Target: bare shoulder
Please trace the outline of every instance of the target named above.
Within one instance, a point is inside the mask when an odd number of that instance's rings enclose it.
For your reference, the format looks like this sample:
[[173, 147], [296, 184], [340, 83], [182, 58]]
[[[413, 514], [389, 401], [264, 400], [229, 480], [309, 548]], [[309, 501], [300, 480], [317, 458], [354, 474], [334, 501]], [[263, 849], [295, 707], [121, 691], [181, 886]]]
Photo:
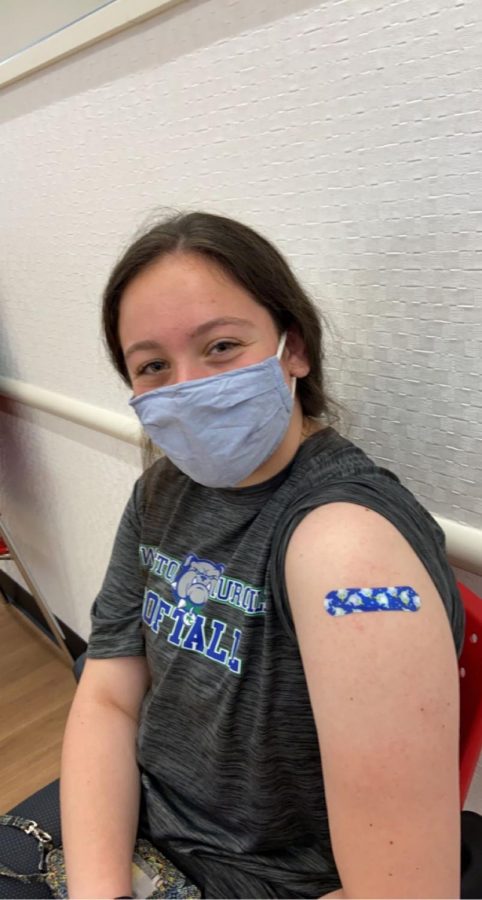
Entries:
[[387, 519], [371, 510], [351, 503], [334, 503], [318, 508], [306, 516], [294, 531], [286, 554], [286, 583], [319, 739], [333, 848], [346, 896], [457, 896], [459, 871], [458, 710], [458, 669], [454, 643], [445, 608], [429, 574], [409, 543]]

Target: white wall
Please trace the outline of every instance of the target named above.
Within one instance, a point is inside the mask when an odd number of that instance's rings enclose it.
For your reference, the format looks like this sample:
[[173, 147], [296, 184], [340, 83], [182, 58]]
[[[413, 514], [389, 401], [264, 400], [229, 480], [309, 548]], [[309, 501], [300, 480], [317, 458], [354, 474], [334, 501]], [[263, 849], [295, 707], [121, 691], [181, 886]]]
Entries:
[[[352, 410], [349, 435], [381, 463], [393, 468], [431, 511], [479, 528], [482, 523], [482, 369], [480, 279], [482, 240], [480, 145], [482, 7], [479, 2], [340, 0], [322, 4], [309, 0], [229, 0], [189, 0], [177, 7], [3, 90], [1, 96], [0, 370], [4, 374], [125, 413], [127, 394], [107, 365], [99, 337], [99, 296], [114, 259], [136, 228], [159, 207], [201, 208], [239, 217], [278, 242], [333, 324], [328, 346], [328, 372], [335, 392]], [[85, 638], [89, 634], [88, 611], [103, 574], [119, 515], [140, 467], [138, 450], [41, 414], [1, 415], [3, 480], [0, 505], [54, 611]], [[482, 807], [482, 775], [477, 800]], [[482, 593], [482, 578], [473, 585]]]

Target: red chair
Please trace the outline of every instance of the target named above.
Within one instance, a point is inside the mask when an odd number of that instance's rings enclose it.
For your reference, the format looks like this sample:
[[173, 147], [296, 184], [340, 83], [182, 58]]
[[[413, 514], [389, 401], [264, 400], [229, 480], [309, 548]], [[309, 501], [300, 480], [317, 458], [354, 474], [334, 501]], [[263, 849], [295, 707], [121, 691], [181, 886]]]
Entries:
[[482, 748], [482, 599], [464, 585], [457, 583], [465, 610], [466, 620], [464, 644], [459, 660], [460, 682], [460, 775], [461, 809], [464, 804]]

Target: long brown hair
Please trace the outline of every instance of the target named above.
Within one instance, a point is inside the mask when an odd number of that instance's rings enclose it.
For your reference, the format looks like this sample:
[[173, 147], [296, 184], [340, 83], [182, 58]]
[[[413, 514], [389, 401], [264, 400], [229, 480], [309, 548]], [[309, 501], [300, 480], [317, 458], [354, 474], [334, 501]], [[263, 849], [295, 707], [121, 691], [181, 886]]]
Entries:
[[282, 254], [265, 238], [247, 226], [227, 217], [200, 212], [174, 214], [158, 222], [138, 236], [118, 260], [110, 276], [103, 295], [103, 330], [110, 357], [114, 366], [126, 383], [131, 385], [118, 333], [119, 308], [123, 293], [129, 283], [148, 266], [168, 254], [179, 253], [201, 254], [213, 261], [232, 279], [247, 290], [256, 302], [268, 309], [280, 334], [291, 326], [295, 327], [303, 339], [310, 368], [309, 374], [298, 380], [297, 391], [304, 415], [317, 418], [322, 416], [333, 423], [338, 417], [336, 403], [327, 395], [323, 375], [323, 354], [321, 317], [316, 307], [296, 278]]

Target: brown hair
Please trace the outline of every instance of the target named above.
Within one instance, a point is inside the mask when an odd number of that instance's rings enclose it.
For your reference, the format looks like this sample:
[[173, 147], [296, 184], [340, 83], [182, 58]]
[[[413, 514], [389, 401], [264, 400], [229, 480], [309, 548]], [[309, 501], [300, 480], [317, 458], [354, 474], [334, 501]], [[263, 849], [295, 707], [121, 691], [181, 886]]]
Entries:
[[230, 218], [201, 212], [170, 215], [140, 234], [117, 261], [103, 293], [103, 330], [110, 357], [114, 366], [129, 386], [130, 380], [118, 334], [119, 309], [123, 293], [129, 283], [142, 271], [165, 255], [176, 253], [191, 253], [200, 254], [217, 263], [224, 272], [248, 291], [255, 300], [269, 311], [280, 334], [291, 326], [295, 326], [303, 340], [310, 368], [309, 374], [298, 381], [297, 390], [304, 415], [311, 417], [325, 416], [330, 422], [337, 419], [336, 405], [327, 395], [324, 384], [322, 365], [323, 358], [321, 317], [312, 301], [297, 280], [283, 256], [268, 240], [250, 228]]

